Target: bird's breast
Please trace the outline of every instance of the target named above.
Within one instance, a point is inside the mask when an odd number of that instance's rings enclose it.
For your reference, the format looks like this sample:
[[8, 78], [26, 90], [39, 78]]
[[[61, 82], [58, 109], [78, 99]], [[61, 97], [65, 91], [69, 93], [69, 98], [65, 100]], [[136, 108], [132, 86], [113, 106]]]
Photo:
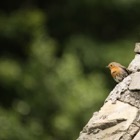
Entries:
[[111, 74], [114, 78], [115, 77], [120, 74], [120, 69], [115, 67], [111, 69]]

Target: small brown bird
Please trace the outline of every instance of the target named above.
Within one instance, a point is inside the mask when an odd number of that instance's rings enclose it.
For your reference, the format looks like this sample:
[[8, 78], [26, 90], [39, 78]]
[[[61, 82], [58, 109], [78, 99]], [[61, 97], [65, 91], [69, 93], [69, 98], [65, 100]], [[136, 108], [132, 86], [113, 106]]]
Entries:
[[126, 77], [128, 76], [130, 72], [129, 71], [127, 68], [116, 62], [112, 62], [108, 64], [107, 68], [109, 68], [111, 72], [111, 74], [114, 80], [119, 83], [120, 82]]

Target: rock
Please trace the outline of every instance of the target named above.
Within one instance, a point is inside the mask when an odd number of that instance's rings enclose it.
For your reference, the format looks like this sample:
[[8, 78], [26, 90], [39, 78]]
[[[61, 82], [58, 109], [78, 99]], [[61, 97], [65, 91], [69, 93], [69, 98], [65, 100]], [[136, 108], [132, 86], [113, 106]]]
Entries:
[[76, 140], [140, 140], [140, 43], [136, 43], [135, 50], [136, 55], [134, 59], [130, 64], [128, 68], [128, 70], [132, 72], [130, 75], [125, 78], [122, 82], [118, 83], [115, 87], [110, 93], [105, 102], [103, 106], [99, 111], [94, 113], [93, 116], [86, 125], [81, 132], [79, 138]]
[[135, 46], [134, 52], [136, 53], [140, 53], [140, 43], [136, 43]]
[[109, 95], [105, 101], [106, 102], [110, 100], [113, 102], [111, 103], [116, 103], [117, 100], [120, 99], [122, 93], [124, 93], [129, 87], [129, 85], [131, 81], [131, 76], [127, 76], [123, 81], [116, 85], [114, 89], [111, 91]]
[[140, 140], [140, 131], [139, 131], [136, 136], [135, 136], [133, 140]]
[[[93, 116], [83, 130], [78, 140], [106, 140], [110, 139], [111, 140], [119, 140], [120, 137], [127, 134], [125, 134], [125, 133], [128, 128], [129, 130], [129, 126], [131, 126], [130, 131], [132, 127], [131, 125], [134, 121], [136, 118], [138, 113], [138, 109], [128, 104], [118, 101], [114, 104], [113, 105], [111, 101], [106, 102], [99, 112], [95, 117]], [[134, 128], [133, 132], [135, 130]], [[112, 139], [109, 138], [112, 137]], [[84, 131], [84, 136], [83, 134]], [[85, 130], [86, 128], [86, 132]]]
[[140, 72], [135, 72], [137, 73], [132, 74], [132, 79], [130, 83], [129, 90], [140, 90]]
[[134, 73], [135, 72], [140, 71], [140, 55], [138, 54], [136, 54], [135, 57], [129, 65], [128, 68], [128, 70]]

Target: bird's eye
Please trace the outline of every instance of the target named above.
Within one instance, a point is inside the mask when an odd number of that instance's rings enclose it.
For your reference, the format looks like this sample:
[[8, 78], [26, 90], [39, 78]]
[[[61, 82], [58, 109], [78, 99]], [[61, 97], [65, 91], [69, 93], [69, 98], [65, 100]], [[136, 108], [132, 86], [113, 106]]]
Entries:
[[109, 66], [112, 67], [112, 64]]

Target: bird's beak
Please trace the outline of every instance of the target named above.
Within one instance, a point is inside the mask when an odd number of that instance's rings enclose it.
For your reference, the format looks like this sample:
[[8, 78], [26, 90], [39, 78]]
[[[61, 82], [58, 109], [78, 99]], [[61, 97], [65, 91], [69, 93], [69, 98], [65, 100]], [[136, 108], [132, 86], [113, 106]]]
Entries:
[[109, 66], [106, 66], [106, 68], [109, 68]]

